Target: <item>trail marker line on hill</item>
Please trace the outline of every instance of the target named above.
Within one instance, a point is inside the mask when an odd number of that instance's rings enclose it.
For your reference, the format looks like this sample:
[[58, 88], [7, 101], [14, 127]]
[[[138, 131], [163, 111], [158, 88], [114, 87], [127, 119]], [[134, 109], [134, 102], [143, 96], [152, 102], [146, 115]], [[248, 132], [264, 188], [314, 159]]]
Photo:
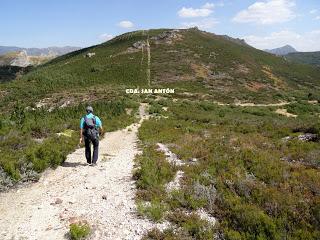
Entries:
[[148, 86], [151, 86], [151, 73], [150, 69], [151, 61], [151, 52], [149, 40], [149, 36], [148, 34], [147, 41], [147, 53], [148, 59], [147, 72], [147, 76]]

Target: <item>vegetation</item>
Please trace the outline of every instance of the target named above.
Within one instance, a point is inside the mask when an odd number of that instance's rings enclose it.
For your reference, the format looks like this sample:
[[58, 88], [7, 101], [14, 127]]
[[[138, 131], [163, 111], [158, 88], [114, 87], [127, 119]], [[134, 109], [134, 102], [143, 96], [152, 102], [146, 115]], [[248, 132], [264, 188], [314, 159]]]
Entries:
[[71, 240], [81, 240], [86, 239], [89, 235], [91, 231], [90, 226], [86, 223], [74, 223], [70, 225], [70, 236]]
[[[0, 131], [2, 138], [0, 143], [2, 155], [0, 162], [0, 167], [15, 181], [32, 179], [37, 176], [36, 172], [41, 172], [48, 167], [56, 167], [64, 162], [68, 153], [72, 152], [78, 144], [79, 140], [79, 123], [80, 119], [84, 114], [85, 104], [80, 104], [73, 106], [62, 108], [57, 108], [49, 112], [46, 108], [42, 108], [31, 110], [27, 110], [23, 102], [18, 102], [15, 106], [11, 113], [1, 119]], [[134, 121], [134, 116], [126, 114], [125, 107], [137, 108], [136, 104], [124, 99], [115, 101], [104, 100], [91, 103], [96, 113], [102, 120], [106, 131], [111, 131], [119, 128], [123, 128]]]
[[[64, 91], [74, 94], [92, 89], [118, 89], [123, 91], [127, 87], [147, 87], [147, 67], [148, 58], [146, 48], [140, 49], [132, 47], [135, 42], [145, 42], [149, 36], [151, 47], [151, 83], [153, 87], [175, 87], [180, 94], [185, 91], [201, 94], [207, 94], [208, 98], [224, 102], [231, 102], [238, 100], [253, 102], [275, 102], [281, 100], [287, 100], [307, 98], [308, 94], [317, 94], [319, 85], [319, 68], [287, 62], [286, 60], [242, 44], [229, 40], [224, 37], [200, 31], [196, 29], [182, 30], [176, 33], [176, 38], [170, 38], [170, 34], [159, 39], [159, 34], [168, 34], [166, 29], [157, 29], [159, 30], [138, 31], [121, 35], [103, 44], [76, 51], [54, 59], [47, 63], [34, 69], [17, 81], [13, 81], [9, 83], [0, 85], [0, 90], [8, 93], [1, 97], [0, 109], [13, 102], [23, 99], [29, 102], [35, 102], [55, 93], [60, 93]], [[87, 53], [94, 53], [95, 55], [88, 57]]]
[[146, 205], [146, 204], [142, 202], [138, 202], [137, 207], [138, 212], [143, 216], [146, 216], [152, 220], [156, 222], [160, 221], [163, 217], [167, 209], [167, 206], [162, 203], [158, 200], [154, 200], [149, 204], [151, 205]]
[[[162, 216], [162, 220], [167, 218], [175, 226], [184, 228], [183, 232], [172, 231], [160, 232], [154, 230], [147, 234], [145, 239], [211, 239], [211, 233], [226, 239], [318, 239], [320, 235], [318, 210], [319, 206], [319, 161], [318, 154], [320, 150], [319, 142], [307, 142], [299, 140], [297, 136], [306, 133], [320, 134], [319, 107], [306, 103], [296, 103], [289, 106], [290, 111], [300, 115], [296, 118], [289, 118], [275, 114], [276, 107], [247, 107], [221, 106], [203, 101], [191, 101], [181, 100], [177, 102], [164, 101], [169, 110], [164, 114], [170, 118], [152, 119], [144, 123], [139, 132], [141, 140], [145, 147], [143, 152], [148, 152], [148, 147], [160, 142], [168, 144], [175, 153], [186, 163], [193, 158], [199, 159], [197, 164], [175, 167], [185, 172], [182, 181], [182, 188], [177, 191], [167, 192], [163, 191], [165, 184], [172, 180], [172, 177], [157, 185], [148, 182], [142, 186], [138, 184], [139, 190], [137, 194], [138, 201], [158, 201], [161, 195], [161, 204], [167, 207], [167, 213]], [[185, 220], [186, 215], [182, 212], [195, 210], [203, 207], [210, 214], [218, 219], [219, 225], [214, 229], [209, 229], [200, 227], [195, 219]], [[166, 162], [157, 162], [157, 169], [167, 169]], [[140, 172], [148, 172], [146, 166], [142, 164]], [[145, 176], [139, 175], [138, 182]], [[154, 105], [160, 104], [158, 102], [150, 103]], [[160, 194], [152, 194], [158, 190]], [[206, 229], [204, 233], [198, 229]], [[145, 191], [152, 187], [152, 191]], [[183, 224], [196, 224], [190, 226]], [[149, 161], [155, 159], [151, 157]]]
[[0, 66], [0, 83], [1, 83], [13, 80], [21, 76], [21, 75], [26, 73], [31, 70], [31, 67], [24, 67], [26, 68], [15, 66]]
[[293, 63], [289, 63], [286, 60], [253, 48], [247, 45], [239, 44], [228, 40], [224, 37], [200, 31], [195, 28], [180, 32], [182, 40], [170, 45], [164, 44], [152, 44], [152, 59], [151, 68], [152, 82], [155, 84], [163, 84], [177, 88], [189, 92], [207, 94], [209, 98], [223, 102], [233, 102], [237, 100], [252, 102], [276, 102], [282, 100], [292, 101], [293, 98], [306, 98], [309, 92], [315, 94], [318, 92], [311, 88], [319, 86], [319, 69], [315, 67]]
[[292, 53], [285, 55], [285, 59], [286, 59], [289, 61], [298, 63], [309, 64], [317, 66], [320, 66], [320, 52], [298, 52], [296, 53]]
[[[289, 62], [283, 59], [226, 38], [194, 29], [176, 31], [160, 30], [138, 31], [122, 35], [102, 44], [61, 56], [43, 65], [34, 68], [26, 74], [14, 80], [0, 84], [0, 146], [1, 150], [0, 173], [4, 172], [15, 182], [25, 180], [36, 180], [39, 173], [48, 167], [56, 167], [63, 163], [67, 155], [77, 147], [79, 122], [86, 105], [92, 104], [96, 114], [101, 118], [107, 131], [125, 127], [135, 121], [134, 112], [127, 114], [128, 107], [136, 111], [139, 100], [150, 103], [151, 119], [143, 123], [139, 132], [143, 153], [136, 158], [137, 169], [134, 174], [138, 189], [136, 197], [139, 213], [157, 222], [168, 220], [173, 227], [162, 232], [155, 229], [146, 234], [145, 239], [211, 239], [215, 236], [220, 239], [320, 239], [319, 137], [311, 141], [301, 140], [301, 135], [309, 134], [320, 135], [319, 79], [320, 73], [319, 68]], [[146, 97], [125, 95], [125, 88], [147, 87], [148, 54], [145, 48], [137, 48], [132, 45], [138, 42], [142, 43], [148, 39], [151, 45], [151, 84], [153, 88], [175, 88], [175, 94], [158, 96], [144, 95]], [[281, 107], [298, 117], [290, 118], [276, 114], [277, 107], [271, 105], [246, 107], [234, 105], [239, 101], [265, 104], [285, 101], [290, 103]], [[175, 166], [168, 163], [164, 154], [158, 151], [157, 143], [166, 144], [186, 165]], [[173, 180], [177, 170], [185, 172], [181, 181], [181, 188], [170, 192], [166, 191], [166, 184]], [[200, 218], [195, 212], [201, 208], [219, 221], [215, 226]], [[84, 232], [74, 225], [74, 232]], [[191, 159], [196, 159], [196, 163], [190, 165]]]

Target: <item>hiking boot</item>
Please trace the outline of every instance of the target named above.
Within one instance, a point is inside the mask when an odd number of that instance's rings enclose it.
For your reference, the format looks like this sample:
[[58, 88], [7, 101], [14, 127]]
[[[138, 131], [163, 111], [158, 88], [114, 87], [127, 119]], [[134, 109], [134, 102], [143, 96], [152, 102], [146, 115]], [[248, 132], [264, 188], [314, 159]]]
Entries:
[[93, 163], [89, 166], [93, 166], [93, 167], [98, 165], [96, 164], [98, 163]]

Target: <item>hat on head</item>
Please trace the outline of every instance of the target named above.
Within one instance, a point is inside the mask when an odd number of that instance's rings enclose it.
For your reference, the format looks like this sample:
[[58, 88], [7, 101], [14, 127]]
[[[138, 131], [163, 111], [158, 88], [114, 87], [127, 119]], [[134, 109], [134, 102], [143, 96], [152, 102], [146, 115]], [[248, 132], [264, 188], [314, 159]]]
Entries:
[[92, 113], [93, 112], [93, 108], [91, 106], [87, 106], [86, 109], [87, 112], [90, 113], [88, 112]]

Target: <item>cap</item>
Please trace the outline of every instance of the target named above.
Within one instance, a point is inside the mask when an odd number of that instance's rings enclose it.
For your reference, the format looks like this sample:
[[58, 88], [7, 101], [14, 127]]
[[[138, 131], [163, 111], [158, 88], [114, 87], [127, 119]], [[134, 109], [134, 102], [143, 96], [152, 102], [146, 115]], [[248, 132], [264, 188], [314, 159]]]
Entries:
[[87, 112], [91, 112], [92, 113], [93, 112], [93, 108], [91, 106], [87, 106], [86, 109]]

